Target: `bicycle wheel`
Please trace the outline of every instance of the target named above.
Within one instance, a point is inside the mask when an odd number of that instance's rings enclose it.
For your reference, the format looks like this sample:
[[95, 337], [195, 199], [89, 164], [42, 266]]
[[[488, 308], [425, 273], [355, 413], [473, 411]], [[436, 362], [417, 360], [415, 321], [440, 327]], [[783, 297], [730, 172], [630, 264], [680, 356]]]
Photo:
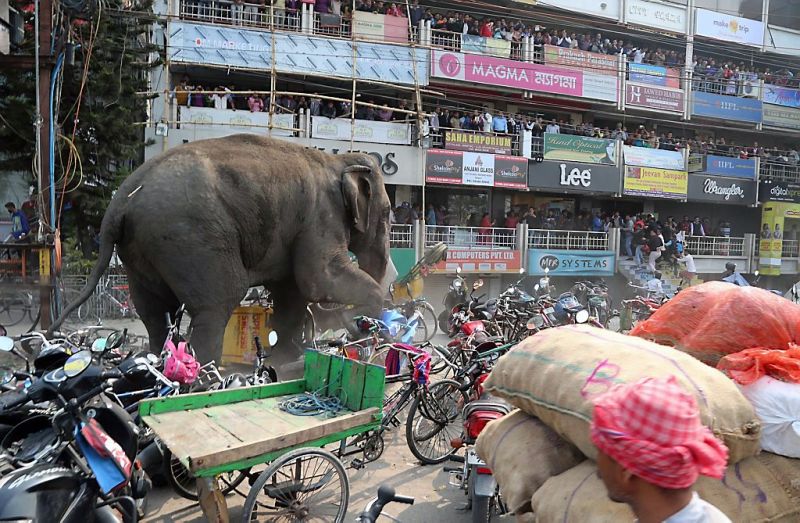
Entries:
[[432, 305], [426, 301], [416, 303], [415, 310], [419, 311], [427, 327], [427, 337], [423, 341], [429, 341], [433, 338], [437, 331], [438, 322], [436, 313]]
[[429, 329], [427, 324], [424, 318], [420, 316], [417, 323], [412, 341], [413, 344], [418, 344], [423, 343], [427, 341], [433, 336], [429, 334]]
[[432, 346], [431, 353], [431, 369], [430, 374], [439, 376], [441, 378], [446, 378], [454, 374], [455, 370], [451, 361], [451, 353], [444, 347], [436, 346]]
[[4, 298], [0, 302], [0, 322], [6, 326], [13, 326], [18, 324], [29, 316], [29, 305], [20, 293], [16, 293]]
[[406, 423], [406, 435], [407, 443], [413, 455], [424, 464], [435, 464], [443, 462], [456, 451], [450, 444], [451, 440], [459, 436], [462, 430], [461, 414], [463, 407], [468, 401], [466, 393], [460, 390], [460, 384], [453, 380], [442, 380], [430, 385], [426, 391], [416, 397], [411, 405]]
[[[186, 499], [197, 501], [198, 499], [196, 485], [196, 479], [186, 467], [165, 447], [163, 457], [163, 473], [172, 489], [180, 496]], [[226, 495], [234, 491], [238, 485], [242, 483], [247, 477], [247, 470], [243, 471], [236, 471], [223, 474], [217, 477], [222, 494]]]
[[268, 468], [258, 476], [247, 497], [243, 510], [242, 522], [308, 521], [343, 522], [347, 511], [349, 499], [349, 481], [341, 461], [331, 453], [323, 449], [301, 448], [285, 454], [270, 464]]

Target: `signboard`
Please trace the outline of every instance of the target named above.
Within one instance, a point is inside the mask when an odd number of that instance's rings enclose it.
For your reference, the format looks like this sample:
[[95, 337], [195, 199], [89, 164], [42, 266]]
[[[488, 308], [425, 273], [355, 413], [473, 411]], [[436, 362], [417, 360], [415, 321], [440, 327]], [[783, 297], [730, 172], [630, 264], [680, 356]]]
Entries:
[[546, 189], [574, 193], [618, 193], [620, 189], [620, 169], [614, 166], [596, 165], [590, 165], [572, 162], [565, 162], [543, 161], [543, 162], [529, 162], [529, 186], [533, 189]]
[[653, 149], [642, 147], [629, 146], [625, 145], [623, 148], [625, 165], [675, 170], [684, 170], [684, 159], [683, 154], [679, 151], [672, 151], [657, 149]]
[[[428, 85], [428, 50], [401, 45], [395, 45], [319, 37], [294, 33], [276, 32], [274, 36], [276, 61], [275, 68], [278, 73], [300, 74], [369, 80], [385, 82], [388, 78], [394, 83], [405, 85]], [[169, 60], [176, 63], [190, 63], [268, 71], [272, 68], [272, 53], [273, 37], [271, 32], [218, 25], [209, 30], [210, 25], [171, 20], [169, 27], [170, 32], [168, 50]], [[357, 46], [355, 64], [353, 46]]]
[[551, 45], [544, 45], [544, 51], [545, 63], [549, 65], [559, 65], [578, 68], [594, 72], [599, 74], [616, 75], [619, 67], [619, 62], [616, 55], [609, 55]]
[[767, 126], [790, 129], [800, 129], [800, 109], [767, 104], [763, 104], [763, 125]]
[[729, 96], [697, 91], [693, 91], [692, 96], [692, 115], [702, 116], [730, 120], [745, 123], [743, 122], [757, 123], [761, 122], [762, 112], [762, 101], [755, 99]]
[[756, 158], [744, 159], [730, 157], [711, 155], [707, 155], [705, 173], [710, 174], [756, 180]]
[[618, 79], [614, 76], [583, 71], [577, 69], [537, 64], [489, 56], [436, 50], [431, 50], [431, 77], [454, 81], [471, 82], [479, 84], [530, 91], [539, 94], [544, 93], [612, 101], [616, 101], [618, 89]]
[[465, 249], [447, 248], [447, 259], [440, 262], [433, 267], [434, 272], [455, 272], [460, 267], [463, 273], [498, 273], [511, 272], [518, 273], [521, 266], [521, 254], [519, 250], [493, 249]]
[[352, 127], [350, 118], [330, 118], [322, 116], [311, 116], [311, 130], [312, 138], [338, 140], [350, 140], [352, 131], [353, 140], [363, 142], [405, 145], [411, 144], [411, 125], [407, 123], [389, 122], [365, 120], [352, 120], [356, 126]]
[[[264, 135], [269, 135], [269, 113], [262, 112], [237, 111], [225, 109], [218, 109], [207, 107], [180, 107], [179, 114], [179, 120], [183, 129], [192, 129], [199, 128], [218, 131], [218, 136], [239, 133], [246, 133]], [[274, 114], [272, 118], [272, 125], [271, 136], [292, 136], [295, 126], [295, 114]]]
[[549, 269], [549, 276], [613, 276], [615, 265], [615, 253], [611, 251], [552, 250], [530, 249], [529, 254], [528, 273], [532, 275], [545, 275], [545, 269]]
[[638, 107], [651, 109], [659, 111], [678, 113], [683, 113], [685, 96], [683, 91], [679, 90], [672, 90], [650, 85], [642, 85], [629, 82], [626, 85], [626, 105], [630, 107]]
[[510, 135], [486, 134], [463, 131], [451, 130], [445, 130], [445, 148], [455, 150], [478, 152], [482, 152], [505, 155], [510, 155], [512, 151], [512, 140]]
[[782, 257], [782, 232], [784, 229], [784, 211], [783, 206], [792, 204], [778, 203], [771, 203], [763, 205], [762, 212], [761, 226], [759, 234], [759, 270], [766, 275], [780, 275], [781, 271]]
[[671, 68], [645, 64], [629, 63], [628, 70], [629, 75], [628, 77], [630, 82], [653, 85], [675, 89], [681, 89], [681, 70], [677, 68]]
[[722, 204], [741, 205], [753, 205], [757, 202], [756, 191], [757, 185], [755, 180], [746, 180], [693, 174], [689, 176], [687, 199], [691, 201], [705, 201]]
[[669, 5], [662, 3], [656, 3], [643, 0], [626, 0], [625, 5], [625, 23], [638, 25], [662, 30], [674, 33], [685, 34], [687, 30], [686, 8], [678, 6]]
[[690, 173], [704, 171], [705, 169], [705, 155], [696, 153], [690, 153], [688, 160], [688, 172]]
[[376, 41], [381, 41], [405, 44], [407, 45], [409, 41], [408, 34], [409, 27], [407, 19], [404, 17], [390, 16], [360, 11], [354, 11], [352, 19], [352, 30], [353, 34], [356, 38]]
[[785, 182], [766, 182], [762, 181], [759, 186], [759, 201], [764, 202], [777, 202], [800, 203], [800, 184], [796, 184]]
[[544, 160], [564, 160], [596, 164], [616, 165], [616, 140], [571, 135], [550, 133], [544, 133]]
[[470, 53], [486, 54], [503, 58], [509, 58], [511, 49], [511, 42], [503, 39], [489, 38], [466, 34], [462, 34], [461, 39], [461, 52]]
[[525, 157], [497, 155], [485, 153], [439, 150], [428, 150], [426, 154], [425, 177], [427, 182], [449, 184], [527, 189], [527, 175], [528, 161]]
[[800, 90], [785, 87], [781, 87], [769, 84], [763, 84], [763, 90], [762, 101], [765, 103], [794, 108], [800, 108]]
[[628, 195], [672, 199], [685, 199], [687, 195], [688, 173], [683, 171], [627, 166], [625, 170], [623, 194]]
[[579, 13], [584, 17], [592, 15], [612, 19], [615, 23], [620, 17], [620, 6], [622, 2], [614, 1], [609, 2], [605, 1], [601, 2], [597, 0], [547, 0], [538, 3], [548, 8], [558, 8]]
[[730, 42], [761, 47], [763, 43], [764, 31], [763, 22], [705, 9], [697, 8], [696, 12], [695, 35], [704, 36], [715, 39]]

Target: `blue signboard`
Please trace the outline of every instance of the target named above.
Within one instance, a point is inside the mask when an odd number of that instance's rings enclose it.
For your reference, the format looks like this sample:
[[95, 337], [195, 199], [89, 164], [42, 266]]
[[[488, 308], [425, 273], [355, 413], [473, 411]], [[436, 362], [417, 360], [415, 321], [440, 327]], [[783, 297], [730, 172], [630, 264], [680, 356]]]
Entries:
[[756, 99], [736, 97], [697, 91], [692, 91], [692, 115], [709, 117], [743, 122], [760, 123], [762, 118], [762, 102]]
[[756, 176], [756, 159], [744, 159], [712, 155], [707, 155], [707, 163], [705, 173], [710, 174], [729, 177], [735, 177], [755, 180]]
[[680, 88], [680, 71], [676, 68], [670, 68], [645, 64], [629, 63], [629, 81], [635, 83], [654, 85], [673, 88]]
[[800, 108], [800, 90], [772, 85], [764, 83], [762, 99], [764, 103], [773, 104], [788, 107]]
[[610, 251], [557, 250], [553, 249], [530, 249], [528, 259], [528, 272], [532, 275], [544, 275], [547, 267], [550, 276], [613, 276], [615, 269], [615, 253]]
[[[168, 49], [169, 57], [172, 62], [191, 63], [257, 70], [271, 70], [274, 44], [277, 70], [283, 73], [307, 74], [380, 81], [409, 85], [415, 85], [415, 72], [412, 64], [416, 64], [416, 79], [420, 85], [428, 85], [429, 50], [404, 46], [318, 37], [294, 33], [276, 33], [274, 39], [271, 32], [244, 29], [237, 27], [212, 26], [187, 22], [171, 22]], [[355, 45], [355, 71], [352, 65]]]

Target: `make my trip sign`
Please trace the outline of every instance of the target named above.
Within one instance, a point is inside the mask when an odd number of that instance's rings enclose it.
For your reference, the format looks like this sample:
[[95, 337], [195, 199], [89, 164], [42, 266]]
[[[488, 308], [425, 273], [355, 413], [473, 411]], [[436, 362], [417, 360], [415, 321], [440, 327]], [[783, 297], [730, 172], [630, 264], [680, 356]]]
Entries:
[[528, 162], [526, 158], [485, 153], [439, 150], [427, 150], [426, 155], [425, 175], [427, 183], [433, 183], [526, 189], [528, 185], [527, 180]]

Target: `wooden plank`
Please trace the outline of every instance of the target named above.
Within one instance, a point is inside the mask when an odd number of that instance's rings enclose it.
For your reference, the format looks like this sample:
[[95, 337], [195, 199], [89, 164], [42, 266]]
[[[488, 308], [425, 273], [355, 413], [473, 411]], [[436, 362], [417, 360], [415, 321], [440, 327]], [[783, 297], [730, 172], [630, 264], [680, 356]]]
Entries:
[[317, 392], [322, 395], [326, 395], [331, 361], [331, 356], [317, 351], [309, 350], [305, 354], [304, 376], [306, 383], [307, 391], [312, 392]]
[[182, 411], [158, 415], [154, 415], [147, 418], [147, 423], [175, 456], [183, 462], [190, 462], [192, 456], [202, 452], [233, 448], [241, 445], [242, 441], [218, 426], [201, 411]]
[[306, 385], [304, 380], [293, 380], [260, 386], [246, 387], [207, 392], [184, 394], [165, 398], [144, 400], [140, 403], [139, 412], [142, 417], [155, 414], [196, 409], [217, 405], [222, 405], [256, 399], [302, 393], [305, 389]]
[[364, 389], [361, 407], [362, 409], [374, 407], [381, 408], [383, 406], [385, 382], [385, 368], [380, 366], [367, 364], [365, 367], [366, 372], [364, 384]]
[[329, 373], [328, 395], [338, 397], [341, 401], [342, 397], [342, 378], [344, 366], [346, 362], [345, 358], [341, 356], [336, 356], [331, 358], [331, 363]]
[[235, 404], [211, 407], [201, 411], [219, 427], [223, 429], [237, 439], [243, 442], [256, 440], [264, 436], [265, 432], [264, 425], [258, 422], [250, 413], [253, 409], [243, 409], [242, 407], [249, 404], [251, 402], [242, 402]]
[[354, 411], [360, 410], [364, 387], [365, 373], [366, 375], [365, 366], [353, 360], [348, 360], [345, 364], [342, 376], [342, 393], [344, 397], [344, 403], [347, 408]]
[[352, 428], [361, 425], [368, 425], [374, 422], [374, 417], [380, 410], [373, 408], [340, 416], [319, 422], [313, 426], [292, 431], [270, 438], [264, 438], [259, 441], [244, 443], [234, 447], [224, 449], [217, 449], [204, 455], [195, 455], [190, 460], [190, 470], [194, 473], [206, 469], [240, 462], [259, 455], [285, 449], [297, 445], [302, 445]]

